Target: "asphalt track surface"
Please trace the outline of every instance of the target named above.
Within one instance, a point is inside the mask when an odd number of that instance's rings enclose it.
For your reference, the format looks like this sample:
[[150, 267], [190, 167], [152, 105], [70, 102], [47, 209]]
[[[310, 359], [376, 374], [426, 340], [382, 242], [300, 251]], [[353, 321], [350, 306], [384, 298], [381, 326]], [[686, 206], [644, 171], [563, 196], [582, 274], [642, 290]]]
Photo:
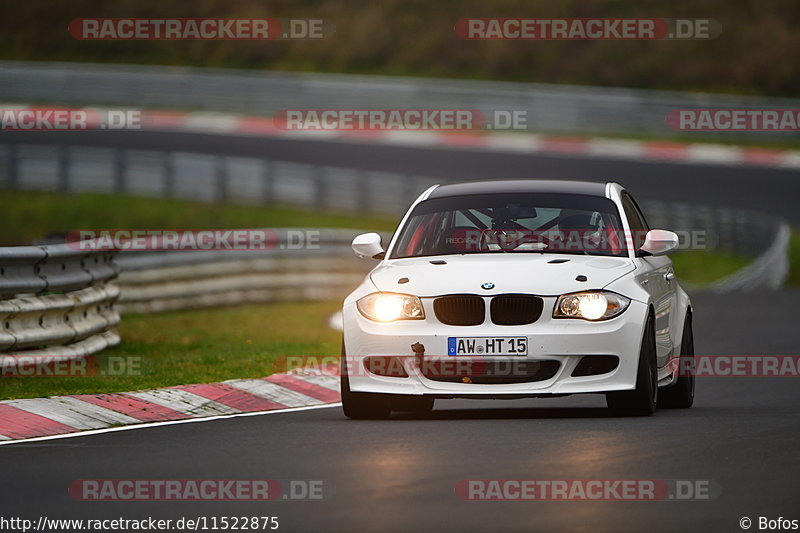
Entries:
[[[279, 516], [280, 531], [741, 531], [739, 520], [747, 515], [758, 529], [758, 517], [800, 519], [797, 444], [800, 440], [800, 388], [795, 378], [700, 378], [695, 406], [689, 410], [663, 410], [648, 418], [610, 417], [601, 395], [509, 401], [439, 401], [434, 412], [422, 417], [398, 416], [388, 421], [350, 421], [336, 408], [182, 424], [47, 441], [0, 446], [0, 517], [117, 518], [224, 516]], [[717, 167], [605, 161], [591, 174], [594, 160], [417, 150], [412, 160], [387, 148], [319, 144], [319, 150], [306, 151], [304, 160], [334, 163], [343, 156], [371, 168], [394, 164], [414, 168], [419, 174], [463, 171], [465, 178], [490, 175], [547, 176], [613, 176], [643, 197], [674, 200], [691, 198], [694, 190], [703, 201], [763, 209], [798, 222], [793, 206], [798, 190], [797, 172], [741, 167]], [[697, 354], [771, 355], [798, 354], [797, 303], [800, 291], [789, 290], [777, 293], [716, 295], [693, 294]], [[469, 502], [455, 496], [456, 482], [471, 479], [659, 479], [710, 480], [722, 490], [713, 500], [641, 502]], [[221, 479], [321, 480], [325, 498], [317, 501], [235, 502], [78, 502], [66, 490], [75, 479]], [[296, 142], [178, 136], [173, 140], [197, 146], [213, 142], [216, 149], [243, 150], [284, 159], [302, 155]], [[157, 141], [152, 134], [124, 140], [125, 144]]]
[[[648, 418], [611, 418], [600, 396], [504, 401], [440, 401], [432, 414], [422, 417], [399, 416], [387, 421], [350, 421], [336, 408], [184, 424], [0, 447], [0, 516], [67, 518], [124, 518], [241, 515], [251, 516], [278, 515], [281, 531], [739, 531], [740, 517], [800, 518], [797, 447], [800, 438], [800, 389], [795, 378], [708, 378], [699, 379], [696, 406], [688, 410], [663, 410]], [[694, 296], [697, 353], [720, 354], [797, 354], [796, 318], [785, 313], [800, 297], [797, 290], [774, 294]], [[457, 482], [468, 479], [711, 479], [722, 491], [715, 499], [703, 501], [615, 502], [475, 502], [459, 500], [453, 491]], [[317, 501], [235, 502], [77, 502], [66, 491], [75, 479], [233, 479], [322, 480], [325, 498]]]
[[133, 149], [169, 150], [246, 157], [274, 158], [284, 161], [319, 164], [467, 180], [502, 178], [567, 178], [600, 181], [617, 181], [627, 188], [639, 199], [673, 201], [753, 209], [782, 216], [794, 225], [800, 225], [800, 170], [752, 166], [731, 166], [559, 155], [499, 153], [474, 150], [434, 149], [351, 143], [189, 133], [130, 131], [106, 132], [89, 131], [85, 132], [5, 132], [0, 139], [31, 144], [66, 144], [103, 147], [125, 147]]

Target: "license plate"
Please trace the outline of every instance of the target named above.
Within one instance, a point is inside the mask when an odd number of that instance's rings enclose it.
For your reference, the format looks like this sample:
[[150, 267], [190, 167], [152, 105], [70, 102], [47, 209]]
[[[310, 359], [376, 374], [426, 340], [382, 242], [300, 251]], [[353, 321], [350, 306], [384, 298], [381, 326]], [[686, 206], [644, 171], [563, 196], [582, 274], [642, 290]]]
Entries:
[[448, 337], [448, 355], [453, 356], [470, 355], [481, 356], [526, 356], [528, 348], [528, 341], [527, 337]]

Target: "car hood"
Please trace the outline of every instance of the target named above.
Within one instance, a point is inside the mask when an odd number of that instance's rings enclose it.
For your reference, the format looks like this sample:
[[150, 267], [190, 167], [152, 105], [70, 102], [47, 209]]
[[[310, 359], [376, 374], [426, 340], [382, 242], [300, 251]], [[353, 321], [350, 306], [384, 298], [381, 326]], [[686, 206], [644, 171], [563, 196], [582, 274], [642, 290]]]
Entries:
[[[506, 293], [529, 293], [543, 295], [555, 295], [589, 289], [600, 289], [635, 268], [632, 261], [628, 258], [556, 254], [471, 254], [399, 259], [386, 261], [374, 269], [370, 275], [371, 280], [380, 291], [406, 293], [424, 297], [461, 293], [483, 294], [488, 295]], [[491, 289], [481, 288], [484, 283], [495, 284]], [[586, 276], [586, 281], [575, 280], [579, 276]], [[442, 261], [446, 264], [433, 264]]]

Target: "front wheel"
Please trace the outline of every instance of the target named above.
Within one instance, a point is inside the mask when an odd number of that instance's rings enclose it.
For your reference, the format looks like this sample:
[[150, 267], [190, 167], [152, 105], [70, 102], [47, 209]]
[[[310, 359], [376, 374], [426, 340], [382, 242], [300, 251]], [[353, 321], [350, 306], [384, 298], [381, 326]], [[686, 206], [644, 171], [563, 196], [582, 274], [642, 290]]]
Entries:
[[637, 374], [636, 388], [631, 391], [622, 391], [606, 393], [607, 406], [616, 414], [627, 416], [649, 416], [655, 412], [658, 394], [657, 377], [657, 366], [655, 336], [655, 330], [652, 316], [649, 315], [645, 328], [640, 350]]
[[340, 388], [343, 411], [346, 417], [353, 419], [385, 419], [389, 417], [390, 413], [390, 403], [387, 395], [377, 393], [353, 392], [350, 389], [347, 368], [344, 343], [342, 346], [342, 352], [340, 366]]
[[693, 334], [691, 318], [691, 313], [687, 313], [684, 325], [679, 362], [679, 374], [675, 383], [671, 386], [660, 391], [660, 395], [658, 401], [658, 408], [690, 408], [693, 404], [695, 389], [694, 362], [694, 351]]

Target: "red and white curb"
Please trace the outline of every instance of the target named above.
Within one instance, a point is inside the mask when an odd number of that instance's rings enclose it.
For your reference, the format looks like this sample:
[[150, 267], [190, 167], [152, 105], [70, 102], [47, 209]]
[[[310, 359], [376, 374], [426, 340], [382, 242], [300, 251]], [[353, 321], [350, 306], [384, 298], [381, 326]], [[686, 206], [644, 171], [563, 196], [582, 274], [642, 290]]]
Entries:
[[218, 383], [175, 386], [166, 388], [122, 393], [74, 395], [0, 401], [0, 444], [20, 440], [140, 424], [266, 412], [328, 405], [340, 402], [338, 368], [333, 365], [303, 368], [258, 379], [236, 379]]
[[[276, 126], [271, 117], [216, 112], [151, 110], [113, 108], [117, 111], [139, 111], [142, 130], [191, 132], [196, 133], [249, 136], [303, 140], [357, 143], [424, 148], [440, 148], [507, 153], [524, 153], [574, 157], [589, 157], [717, 165], [751, 165], [795, 169], [800, 168], [800, 150], [792, 150], [750, 147], [708, 143], [615, 139], [598, 137], [590, 138], [535, 134], [524, 132], [502, 132], [482, 130], [465, 132], [429, 131], [341, 130], [288, 130]], [[0, 104], [1, 109], [27, 109], [27, 104]], [[84, 109], [95, 111], [99, 117], [112, 108], [93, 106]]]
[[638, 160], [670, 161], [697, 164], [726, 165], [754, 165], [784, 168], [800, 168], [800, 151], [703, 143], [592, 138], [544, 135], [521, 132], [495, 132], [482, 130], [470, 132], [353, 130], [300, 131], [283, 129], [275, 126], [272, 118], [212, 112], [191, 112], [143, 110], [140, 115], [143, 129], [254, 136], [320, 141], [331, 141], [429, 148], [459, 149], [509, 153], [529, 153], [559, 155], [573, 157], [593, 157]]

